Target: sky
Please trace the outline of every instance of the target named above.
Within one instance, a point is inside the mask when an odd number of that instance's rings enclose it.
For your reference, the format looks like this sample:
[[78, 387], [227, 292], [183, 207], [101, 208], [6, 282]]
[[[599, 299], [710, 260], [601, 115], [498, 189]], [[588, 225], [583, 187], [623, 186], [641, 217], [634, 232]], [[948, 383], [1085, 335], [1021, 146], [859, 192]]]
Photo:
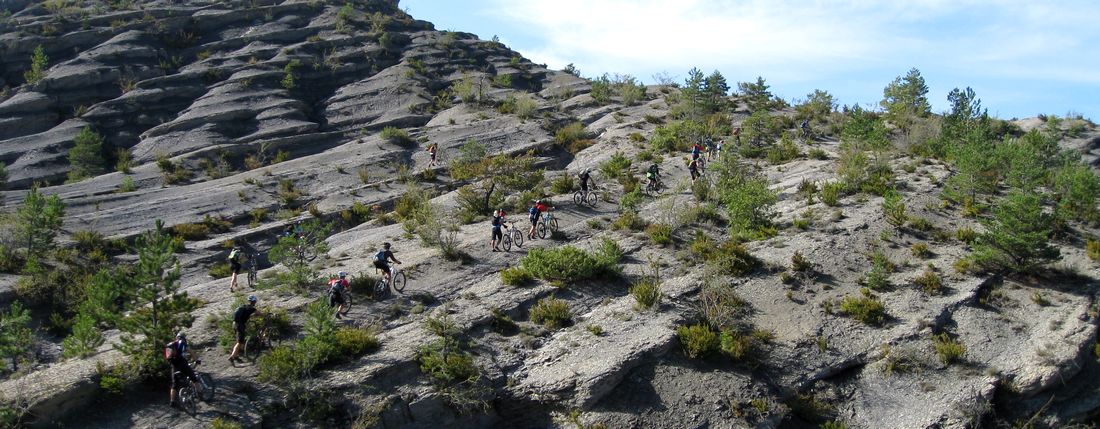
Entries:
[[929, 85], [928, 97], [936, 113], [948, 111], [947, 94], [954, 88], [972, 87], [991, 115], [1004, 119], [1032, 117], [1039, 114], [1076, 115], [1100, 121], [1100, 2], [1091, 0], [530, 0], [402, 0], [400, 5], [414, 17], [434, 23], [437, 29], [473, 33], [486, 40], [495, 37], [530, 60], [558, 70], [571, 63], [587, 78], [605, 73], [631, 75], [648, 84], [663, 74], [681, 83], [694, 66], [708, 74], [717, 69], [735, 89], [736, 83], [765, 78], [773, 93], [789, 101], [800, 101], [816, 89], [827, 90], [840, 104], [877, 108], [885, 85], [916, 67]]

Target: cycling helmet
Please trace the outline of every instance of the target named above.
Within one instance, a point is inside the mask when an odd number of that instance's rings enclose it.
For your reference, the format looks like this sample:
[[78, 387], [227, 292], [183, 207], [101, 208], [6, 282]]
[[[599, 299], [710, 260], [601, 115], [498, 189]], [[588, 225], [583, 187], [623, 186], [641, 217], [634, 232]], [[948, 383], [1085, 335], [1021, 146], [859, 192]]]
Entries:
[[248, 302], [252, 304], [254, 304], [257, 302], [257, 298], [253, 295], [249, 295], [247, 298]]
[[176, 339], [181, 340], [186, 340], [186, 336], [185, 332], [181, 331], [179, 331], [176, 335]]
[[345, 278], [347, 275], [347, 273], [342, 271], [341, 271], [337, 273], [340, 278]]
[[391, 244], [389, 242], [385, 242], [384, 244], [383, 242], [383, 248], [388, 250], [389, 249], [391, 248]]
[[536, 204], [540, 204], [542, 203], [541, 199], [539, 199], [535, 201]]

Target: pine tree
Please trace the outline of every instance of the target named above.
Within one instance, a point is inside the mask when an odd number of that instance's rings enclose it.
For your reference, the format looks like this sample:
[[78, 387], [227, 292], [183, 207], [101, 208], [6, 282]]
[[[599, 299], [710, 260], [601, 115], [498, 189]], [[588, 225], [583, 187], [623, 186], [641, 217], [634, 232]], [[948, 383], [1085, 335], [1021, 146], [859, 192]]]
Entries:
[[32, 54], [31, 61], [31, 69], [24, 73], [24, 78], [28, 84], [34, 84], [42, 80], [45, 76], [46, 68], [48, 64], [48, 58], [45, 53], [43, 47], [40, 45], [35, 48]]
[[69, 174], [69, 180], [74, 182], [78, 181], [101, 174], [105, 171], [104, 167], [105, 163], [102, 154], [102, 146], [103, 140], [101, 136], [89, 127], [84, 127], [74, 139], [74, 146], [69, 151], [69, 159], [71, 166]]
[[883, 212], [887, 222], [898, 230], [904, 225], [908, 218], [906, 212], [906, 207], [899, 193], [895, 190], [891, 189], [885, 193], [882, 205]]
[[757, 80], [753, 83], [745, 82], [738, 83], [738, 88], [741, 95], [751, 112], [755, 112], [759, 110], [767, 110], [773, 107], [772, 95], [769, 90], [769, 85], [766, 84], [764, 78], [758, 76]]
[[172, 237], [165, 231], [162, 221], [156, 220], [155, 229], [144, 233], [137, 241], [138, 260], [132, 277], [136, 285], [128, 307], [129, 312], [119, 320], [118, 326], [123, 335], [115, 347], [130, 357], [137, 369], [147, 376], [166, 365], [162, 353], [164, 345], [171, 341], [177, 331], [191, 326], [195, 316], [191, 314], [199, 305], [198, 301], [188, 297], [186, 293], [179, 291], [180, 265], [172, 250]]
[[975, 261], [988, 268], [1001, 268], [1019, 272], [1027, 271], [1047, 263], [1060, 259], [1060, 252], [1048, 243], [1053, 228], [1054, 220], [1052, 215], [1044, 212], [1040, 195], [1034, 192], [1014, 190], [996, 205], [992, 217], [981, 222], [987, 231], [980, 236], [975, 249]]
[[903, 77], [898, 77], [884, 88], [884, 99], [879, 103], [886, 111], [887, 119], [903, 128], [908, 128], [914, 117], [927, 117], [931, 111], [930, 105], [926, 96], [928, 92], [928, 87], [918, 69], [913, 68]]
[[73, 323], [72, 334], [63, 341], [63, 355], [66, 357], [86, 357], [94, 353], [97, 348], [103, 344], [104, 340], [100, 331], [96, 325], [94, 318], [86, 314], [78, 314]]
[[55, 195], [47, 196], [41, 194], [36, 186], [31, 188], [24, 199], [23, 206], [16, 211], [16, 235], [19, 241], [25, 244], [28, 259], [40, 259], [50, 250], [54, 248], [54, 240], [57, 231], [61, 226], [64, 215], [64, 205], [59, 197]]
[[[19, 302], [14, 301], [7, 312], [0, 312], [0, 358], [9, 359], [13, 370], [17, 370], [18, 359], [27, 354], [34, 340], [33, 333], [29, 325], [31, 319], [30, 314]], [[0, 366], [0, 373], [8, 366]]]

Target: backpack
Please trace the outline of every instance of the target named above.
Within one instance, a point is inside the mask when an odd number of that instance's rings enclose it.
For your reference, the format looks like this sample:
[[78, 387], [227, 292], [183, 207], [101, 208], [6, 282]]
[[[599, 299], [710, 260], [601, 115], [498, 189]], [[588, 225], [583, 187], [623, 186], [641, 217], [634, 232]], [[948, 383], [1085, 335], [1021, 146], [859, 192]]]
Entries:
[[337, 279], [330, 285], [329, 294], [331, 296], [337, 295], [341, 294], [344, 290], [343, 282]]
[[166, 344], [164, 351], [164, 358], [167, 360], [172, 360], [180, 357], [180, 354], [178, 346], [178, 340]]
[[534, 206], [529, 209], [529, 214], [531, 219], [537, 219], [540, 213], [537, 207], [535, 206]]
[[386, 252], [385, 250], [381, 250], [376, 253], [374, 260], [378, 262], [386, 262], [387, 258], [386, 257]]
[[228, 261], [231, 262], [238, 262], [239, 260], [240, 254], [239, 256], [240, 251], [236, 249], [235, 249], [230, 252], [230, 253], [228, 257]]

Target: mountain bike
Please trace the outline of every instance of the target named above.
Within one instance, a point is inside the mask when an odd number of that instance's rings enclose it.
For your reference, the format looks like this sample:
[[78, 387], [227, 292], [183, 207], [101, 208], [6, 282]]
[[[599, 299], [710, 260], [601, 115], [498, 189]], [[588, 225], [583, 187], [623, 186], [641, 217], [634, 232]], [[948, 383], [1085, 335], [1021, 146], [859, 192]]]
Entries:
[[653, 179], [648, 181], [645, 188], [645, 192], [648, 194], [655, 194], [660, 192], [660, 189], [664, 186], [659, 176]]
[[250, 361], [255, 362], [263, 350], [272, 348], [271, 337], [272, 328], [268, 318], [265, 316], [261, 316], [261, 320], [260, 327], [251, 335], [246, 338], [244, 345], [244, 354]]
[[543, 214], [541, 219], [536, 228], [539, 238], [545, 238], [550, 234], [552, 237], [553, 232], [558, 231], [559, 227], [557, 219], [550, 213], [548, 212]]
[[502, 235], [502, 244], [505, 250], [506, 251], [510, 251], [511, 247], [514, 242], [517, 247], [522, 247], [524, 238], [522, 232], [515, 228], [514, 222], [509, 222], [508, 233]]
[[250, 289], [254, 289], [256, 286], [258, 277], [257, 274], [257, 259], [258, 255], [255, 253], [249, 253], [248, 256], [248, 262], [247, 283]]
[[587, 204], [590, 206], [594, 207], [598, 201], [598, 195], [597, 193], [598, 189], [594, 183], [590, 183], [588, 191], [580, 190], [573, 194], [573, 200], [576, 205], [582, 205]]
[[[207, 374], [195, 371], [198, 382], [193, 384], [181, 371], [174, 371], [173, 376], [178, 384], [184, 386], [178, 389], [177, 398], [182, 408], [190, 414], [194, 414], [197, 410], [197, 401], [209, 402], [214, 397], [215, 386], [211, 377]], [[194, 370], [201, 364], [201, 360], [196, 360], [188, 365]]]
[[[393, 283], [393, 289], [400, 293], [403, 291], [406, 285], [407, 281], [405, 274], [399, 269], [393, 266], [390, 267]], [[388, 294], [390, 285], [388, 283], [384, 274], [375, 285], [374, 294], [375, 300], [380, 300]]]

